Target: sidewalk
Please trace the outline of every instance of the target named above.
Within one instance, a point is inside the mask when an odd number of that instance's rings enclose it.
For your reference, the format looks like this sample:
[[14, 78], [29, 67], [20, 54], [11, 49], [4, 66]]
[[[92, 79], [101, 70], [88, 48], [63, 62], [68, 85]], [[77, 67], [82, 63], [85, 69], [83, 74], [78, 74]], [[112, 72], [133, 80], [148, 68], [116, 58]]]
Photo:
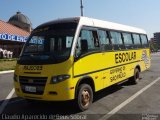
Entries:
[[153, 52], [155, 53], [151, 53], [151, 55], [154, 55], [159, 56], [160, 54], [160, 52]]

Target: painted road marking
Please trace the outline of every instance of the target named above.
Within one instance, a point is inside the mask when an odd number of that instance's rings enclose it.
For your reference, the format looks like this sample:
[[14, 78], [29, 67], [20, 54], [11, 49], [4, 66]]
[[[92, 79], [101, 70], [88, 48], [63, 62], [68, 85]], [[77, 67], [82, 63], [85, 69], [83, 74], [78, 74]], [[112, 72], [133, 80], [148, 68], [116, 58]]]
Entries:
[[0, 107], [0, 113], [1, 115], [3, 111], [8, 103], [10, 99], [13, 95], [15, 91], [14, 87], [12, 90], [3, 102]]
[[145, 91], [152, 86], [157, 82], [160, 80], [160, 77], [157, 78], [157, 79], [152, 82], [148, 85], [143, 88], [132, 96], [116, 107], [101, 118], [98, 120], [106, 120], [115, 114], [121, 109], [132, 101]]
[[15, 70], [10, 70], [8, 71], [4, 71], [0, 72], [0, 74], [13, 73], [14, 71]]

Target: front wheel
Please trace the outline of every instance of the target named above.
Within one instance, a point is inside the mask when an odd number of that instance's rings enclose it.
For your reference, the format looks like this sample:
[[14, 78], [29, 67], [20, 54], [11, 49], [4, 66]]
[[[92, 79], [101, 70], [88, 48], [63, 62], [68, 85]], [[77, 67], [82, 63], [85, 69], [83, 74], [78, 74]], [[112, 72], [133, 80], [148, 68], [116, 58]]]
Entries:
[[131, 83], [136, 84], [139, 82], [140, 78], [140, 72], [138, 68], [135, 68], [134, 72], [134, 76], [132, 76], [129, 80]]
[[78, 104], [77, 102], [78, 108], [82, 111], [84, 111], [88, 109], [92, 103], [93, 99], [93, 92], [91, 86], [87, 84], [81, 84], [78, 89], [78, 93], [77, 100]]

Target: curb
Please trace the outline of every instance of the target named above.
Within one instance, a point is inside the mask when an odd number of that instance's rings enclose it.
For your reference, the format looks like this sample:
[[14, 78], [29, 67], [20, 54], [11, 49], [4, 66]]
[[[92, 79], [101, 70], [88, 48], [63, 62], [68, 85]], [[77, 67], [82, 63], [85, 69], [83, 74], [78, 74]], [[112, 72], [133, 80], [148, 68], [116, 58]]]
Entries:
[[13, 70], [10, 70], [6, 71], [1, 71], [0, 74], [13, 73], [15, 71]]

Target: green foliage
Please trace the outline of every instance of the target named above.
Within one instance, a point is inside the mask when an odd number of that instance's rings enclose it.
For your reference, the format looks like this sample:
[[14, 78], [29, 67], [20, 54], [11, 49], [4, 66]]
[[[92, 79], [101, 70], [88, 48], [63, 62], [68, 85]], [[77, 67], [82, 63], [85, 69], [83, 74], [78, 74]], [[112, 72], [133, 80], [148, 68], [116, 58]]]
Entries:
[[18, 58], [13, 58], [11, 59], [0, 59], [0, 62], [7, 61], [16, 61], [17, 59]]
[[14, 70], [16, 65], [16, 59], [0, 59], [0, 71], [10, 70]]
[[158, 44], [154, 43], [150, 43], [150, 48], [152, 52], [157, 52], [159, 48]]

